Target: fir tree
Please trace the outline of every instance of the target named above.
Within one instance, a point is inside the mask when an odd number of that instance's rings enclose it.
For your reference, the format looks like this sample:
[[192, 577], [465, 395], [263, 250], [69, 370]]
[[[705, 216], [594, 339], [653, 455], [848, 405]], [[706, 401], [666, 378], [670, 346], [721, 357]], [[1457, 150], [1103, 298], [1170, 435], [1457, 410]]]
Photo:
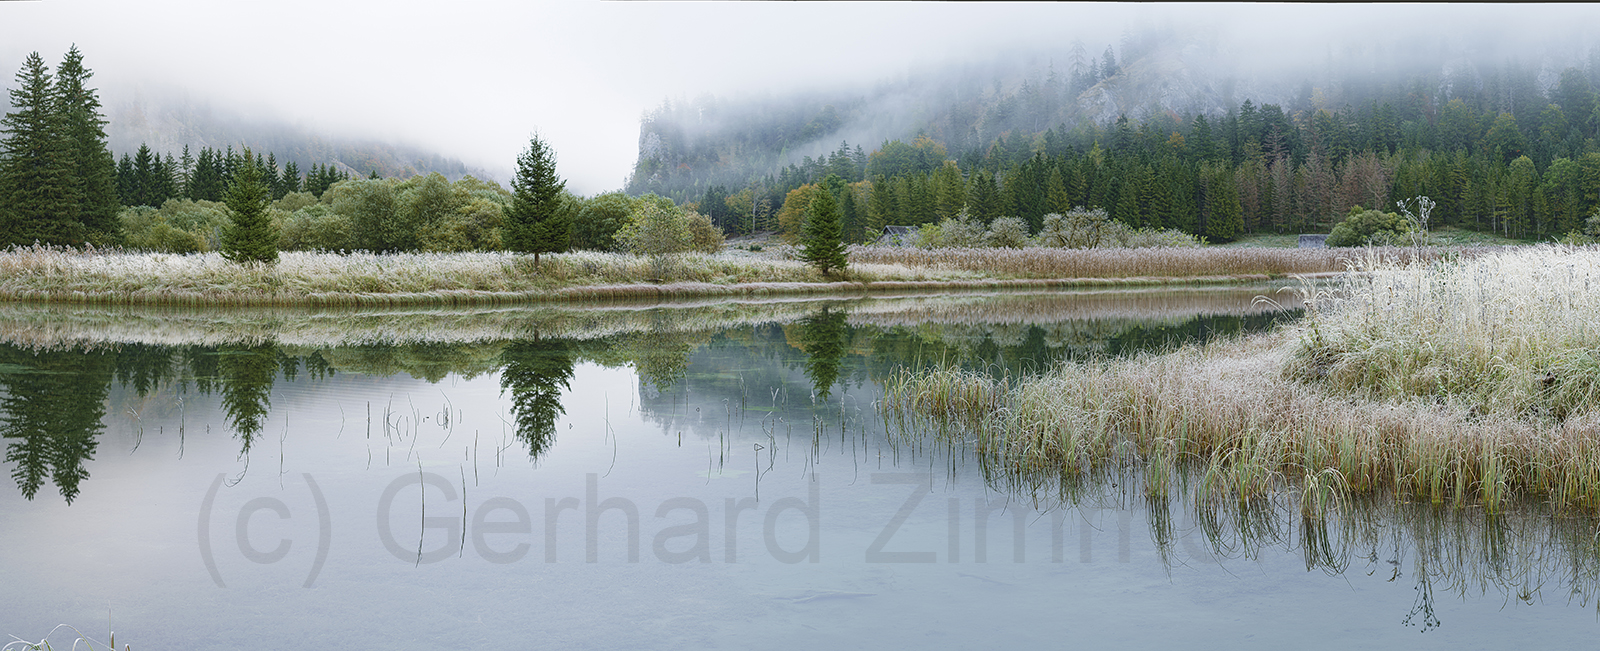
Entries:
[[[221, 247], [223, 257], [241, 264], [254, 262], [270, 264], [276, 263], [278, 256], [277, 246], [278, 234], [267, 213], [267, 208], [271, 200], [271, 190], [263, 181], [260, 168], [249, 163], [240, 165], [226, 195], [225, 200], [232, 222], [231, 226], [224, 235]], [[249, 161], [250, 151], [245, 149], [245, 160]]]
[[288, 161], [284, 166], [280, 180], [282, 192], [279, 197], [291, 193], [296, 193], [301, 191], [301, 176], [297, 164], [292, 161]]
[[565, 251], [571, 242], [571, 217], [561, 209], [560, 196], [566, 183], [556, 175], [556, 155], [551, 147], [535, 135], [517, 161], [517, 175], [513, 182], [513, 200], [507, 223], [509, 233], [506, 242], [510, 250], [534, 254], [537, 267], [540, 254]]
[[74, 183], [72, 147], [65, 135], [64, 122], [50, 74], [41, 57], [35, 52], [29, 55], [17, 76], [17, 86], [9, 90], [13, 110], [0, 119], [0, 130], [7, 135], [0, 143], [0, 204], [10, 209], [10, 223], [4, 225], [6, 239], [11, 243], [28, 244], [35, 242], [73, 244], [81, 241], [81, 227], [78, 221], [79, 208]]
[[55, 84], [64, 131], [70, 150], [75, 195], [79, 206], [79, 220], [88, 231], [104, 235], [112, 232], [120, 205], [115, 176], [115, 159], [107, 146], [106, 121], [100, 111], [101, 106], [96, 90], [86, 85], [93, 73], [82, 65], [82, 54], [73, 45], [58, 68]]
[[133, 164], [133, 180], [131, 184], [131, 200], [127, 205], [158, 207], [160, 202], [156, 198], [156, 191], [158, 168], [160, 160], [147, 145], [142, 143], [134, 155]]
[[836, 270], [842, 272], [848, 267], [842, 237], [842, 218], [837, 203], [825, 182], [820, 190], [814, 193], [810, 206], [810, 214], [803, 226], [803, 249], [800, 254], [800, 258], [818, 269], [822, 274], [827, 275]]

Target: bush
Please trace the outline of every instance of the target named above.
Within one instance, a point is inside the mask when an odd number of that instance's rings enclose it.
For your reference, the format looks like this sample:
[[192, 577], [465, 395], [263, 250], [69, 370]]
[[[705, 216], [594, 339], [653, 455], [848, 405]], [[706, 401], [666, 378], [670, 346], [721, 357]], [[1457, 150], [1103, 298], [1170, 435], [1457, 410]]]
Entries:
[[167, 217], [156, 209], [144, 206], [140, 206], [122, 210], [118, 215], [118, 221], [121, 228], [124, 244], [131, 249], [146, 251], [170, 253], [192, 253], [207, 250], [203, 239], [193, 234], [173, 226]]
[[345, 217], [336, 213], [327, 204], [315, 204], [295, 211], [282, 221], [280, 233], [280, 249], [294, 251], [341, 251], [355, 248], [352, 223]]
[[286, 193], [283, 197], [273, 202], [273, 208], [289, 213], [317, 204], [318, 200], [316, 196], [308, 192]]
[[1069, 211], [1066, 215], [1052, 213], [1044, 216], [1043, 227], [1038, 239], [1041, 245], [1062, 248], [1146, 248], [1169, 247], [1189, 248], [1201, 246], [1205, 240], [1175, 229], [1134, 229], [1121, 222], [1109, 218], [1103, 209], [1086, 210], [1080, 207]]
[[222, 232], [231, 222], [220, 203], [215, 202], [169, 199], [159, 209], [140, 207], [124, 209], [118, 216], [118, 226], [123, 244], [131, 249], [172, 253], [206, 252], [216, 250], [220, 244]]
[[985, 231], [982, 225], [971, 219], [964, 213], [954, 218], [948, 218], [935, 225], [930, 225], [919, 228], [915, 236], [916, 245], [922, 248], [975, 248], [983, 246]]
[[1021, 218], [1013, 217], [1001, 217], [994, 220], [984, 238], [984, 244], [990, 247], [1003, 248], [1025, 248], [1030, 242], [1026, 223]]
[[683, 217], [685, 227], [690, 231], [690, 246], [693, 251], [711, 254], [721, 251], [725, 243], [725, 238], [720, 228], [714, 225], [709, 216], [693, 211], [688, 211]]
[[1354, 206], [1343, 221], [1333, 228], [1326, 242], [1327, 246], [1334, 247], [1360, 246], [1369, 244], [1381, 246], [1407, 244], [1412, 230], [1410, 222], [1399, 214], [1366, 209], [1360, 206]]
[[573, 224], [572, 248], [579, 249], [609, 251], [617, 249], [616, 234], [628, 221], [634, 200], [623, 192], [618, 191], [601, 194], [584, 201]]

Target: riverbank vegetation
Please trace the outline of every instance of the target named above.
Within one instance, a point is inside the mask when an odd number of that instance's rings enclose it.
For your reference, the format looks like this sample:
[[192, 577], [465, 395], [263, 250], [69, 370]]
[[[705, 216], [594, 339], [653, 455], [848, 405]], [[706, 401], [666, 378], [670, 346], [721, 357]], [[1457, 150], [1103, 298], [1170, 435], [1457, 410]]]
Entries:
[[1593, 300], [1593, 286], [1600, 282], [1600, 250], [1541, 247], [1475, 257], [1393, 262], [1366, 259], [1332, 291], [1309, 290], [1311, 309], [1301, 322], [1260, 335], [1123, 359], [1061, 365], [1036, 377], [995, 377], [964, 370], [905, 371], [887, 385], [885, 408], [904, 422], [929, 419], [943, 435], [974, 441], [980, 452], [1005, 469], [1070, 477], [1131, 463], [1137, 466], [1151, 495], [1192, 488], [1200, 502], [1247, 501], [1293, 490], [1312, 514], [1361, 495], [1386, 494], [1404, 499], [1498, 510], [1517, 499], [1543, 500], [1591, 514], [1600, 509], [1600, 330], [1600, 301]]
[[[1335, 274], [1347, 269], [1349, 251], [1266, 249], [950, 249], [930, 250], [894, 247], [849, 247], [847, 271], [827, 275], [799, 260], [793, 247], [775, 247], [757, 252], [732, 248], [718, 254], [688, 252], [662, 256], [590, 252], [547, 254], [537, 267], [531, 257], [509, 252], [422, 253], [373, 254], [369, 253], [284, 252], [275, 265], [231, 263], [217, 253], [163, 254], [37, 246], [0, 252], [0, 300], [153, 305], [443, 305], [722, 295], [808, 294], [838, 292], [1017, 287], [1075, 287], [1254, 282], [1300, 274]], [[1402, 260], [1480, 253], [1425, 249], [1371, 249], [1370, 256]]]

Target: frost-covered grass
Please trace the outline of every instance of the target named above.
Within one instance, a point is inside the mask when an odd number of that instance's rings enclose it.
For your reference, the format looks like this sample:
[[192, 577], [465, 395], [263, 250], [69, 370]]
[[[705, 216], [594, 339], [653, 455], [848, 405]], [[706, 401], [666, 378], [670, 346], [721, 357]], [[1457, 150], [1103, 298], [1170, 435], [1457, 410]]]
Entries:
[[[1226, 248], [1218, 247], [1184, 248], [1175, 247], [1066, 249], [1039, 247], [1022, 248], [923, 249], [883, 246], [852, 248], [851, 263], [866, 262], [979, 273], [994, 278], [1132, 278], [1145, 277], [1174, 278], [1257, 275], [1278, 276], [1340, 272], [1346, 269], [1351, 258], [1364, 254], [1361, 250], [1313, 249]], [[1376, 249], [1375, 254], [1384, 259], [1436, 258], [1441, 252], [1430, 249]]]
[[1326, 252], [1245, 252], [1214, 249], [948, 249], [928, 250], [885, 247], [851, 247], [849, 269], [841, 276], [824, 277], [780, 247], [759, 255], [725, 253], [676, 255], [666, 263], [628, 254], [585, 252], [545, 255], [537, 266], [531, 256], [502, 252], [393, 254], [284, 252], [276, 266], [234, 264], [213, 253], [172, 254], [29, 247], [0, 252], [0, 300], [49, 301], [107, 304], [184, 305], [436, 305], [516, 303], [543, 300], [745, 294], [808, 293], [888, 289], [934, 283], [962, 286], [1059, 280], [1123, 282], [1133, 279], [1213, 279], [1337, 271], [1344, 264], [1340, 256]]
[[[214, 253], [178, 254], [88, 251], [34, 246], [0, 253], [0, 300], [36, 300], [94, 303], [171, 305], [334, 305], [497, 303], [573, 297], [595, 298], [692, 294], [712, 286], [746, 286], [747, 291], [784, 291], [784, 284], [833, 282], [798, 261], [696, 254], [677, 256], [668, 267], [668, 278], [661, 278], [648, 258], [624, 254], [585, 252], [545, 255], [537, 266], [531, 256], [500, 252], [466, 253], [341, 254], [285, 251], [276, 266], [234, 264]], [[866, 263], [853, 268], [844, 280], [859, 283], [886, 281], [924, 282], [969, 279], [975, 274]]]
[[906, 420], [930, 419], [939, 431], [969, 438], [1005, 468], [1075, 475], [1130, 459], [1143, 461], [1146, 491], [1164, 495], [1176, 475], [1187, 477], [1199, 500], [1248, 500], [1293, 488], [1309, 514], [1362, 494], [1382, 494], [1437, 503], [1479, 504], [1496, 511], [1513, 498], [1539, 499], [1593, 513], [1600, 509], [1600, 321], [1600, 250], [1539, 247], [1484, 256], [1406, 264], [1364, 260], [1336, 291], [1315, 296], [1318, 307], [1303, 322], [1271, 333], [1124, 359], [1062, 365], [1035, 378], [996, 378], [960, 370], [903, 373], [886, 386], [886, 409]]

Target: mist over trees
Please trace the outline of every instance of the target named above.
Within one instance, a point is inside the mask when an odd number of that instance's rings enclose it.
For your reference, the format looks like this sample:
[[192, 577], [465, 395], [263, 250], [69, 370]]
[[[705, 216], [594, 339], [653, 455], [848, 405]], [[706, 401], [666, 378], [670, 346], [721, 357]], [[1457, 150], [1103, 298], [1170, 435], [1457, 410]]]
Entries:
[[843, 211], [847, 241], [872, 241], [886, 225], [934, 224], [963, 209], [984, 225], [1002, 217], [1019, 217], [1037, 234], [1045, 217], [1079, 207], [1105, 210], [1111, 218], [1135, 228], [1175, 229], [1220, 241], [1255, 232], [1325, 232], [1354, 206], [1391, 209], [1395, 201], [1428, 194], [1439, 202], [1434, 222], [1533, 240], [1579, 229], [1600, 204], [1600, 148], [1595, 143], [1600, 124], [1600, 48], [1562, 44], [1543, 52], [1503, 52], [1414, 37], [1328, 52], [1324, 63], [1299, 71], [1239, 75], [1202, 36], [1161, 29], [1128, 34], [1098, 55], [1081, 41], [1029, 64], [1003, 63], [908, 76], [863, 92], [808, 93], [789, 98], [727, 99], [708, 97], [667, 102], [642, 119], [638, 161], [626, 187], [631, 194], [656, 193], [697, 209], [731, 234], [773, 229], [795, 239], [816, 186], [830, 174], [845, 181], [831, 190]]

